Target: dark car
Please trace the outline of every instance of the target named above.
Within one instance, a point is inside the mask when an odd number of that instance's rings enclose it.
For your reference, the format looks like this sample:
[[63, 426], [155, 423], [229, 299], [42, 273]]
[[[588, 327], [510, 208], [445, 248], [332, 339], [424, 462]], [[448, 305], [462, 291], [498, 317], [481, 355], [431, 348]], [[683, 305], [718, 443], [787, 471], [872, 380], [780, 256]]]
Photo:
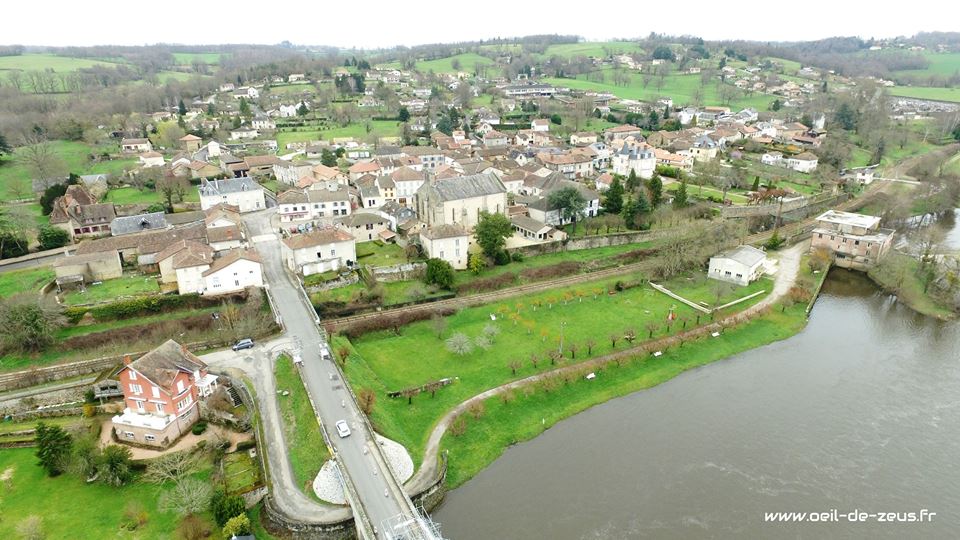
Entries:
[[243, 339], [239, 341], [234, 345], [233, 344], [232, 350], [237, 351], [247, 349], [254, 347], [254, 341], [251, 339]]

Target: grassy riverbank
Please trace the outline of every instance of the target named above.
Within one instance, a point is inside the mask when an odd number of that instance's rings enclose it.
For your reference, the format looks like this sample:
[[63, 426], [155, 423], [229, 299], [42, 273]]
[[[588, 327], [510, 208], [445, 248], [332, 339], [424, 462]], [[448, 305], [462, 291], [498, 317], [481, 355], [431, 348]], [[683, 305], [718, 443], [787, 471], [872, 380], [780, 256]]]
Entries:
[[868, 276], [882, 289], [897, 296], [897, 299], [918, 313], [943, 320], [953, 319], [957, 316], [950, 308], [939, 303], [931, 295], [924, 291], [924, 285], [918, 270], [919, 262], [910, 256], [891, 250], [884, 259], [885, 263], [869, 271]]
[[[321, 433], [315, 413], [299, 374], [289, 356], [283, 354], [276, 360], [275, 375], [280, 411], [283, 422], [284, 435], [294, 476], [298, 486], [311, 498], [318, 500], [312, 488], [313, 481], [325, 461], [330, 457], [328, 449]], [[284, 390], [290, 393], [283, 396]]]
[[[617, 292], [615, 279], [511, 299], [506, 302], [465, 309], [445, 319], [444, 328], [438, 331], [431, 320], [405, 326], [399, 335], [386, 331], [363, 336], [351, 344], [341, 336], [335, 339], [333, 348], [348, 347], [352, 350], [344, 368], [347, 378], [356, 391], [372, 389], [378, 397], [370, 418], [380, 433], [405, 445], [416, 463], [421, 463], [429, 435], [440, 419], [459, 404], [483, 391], [563, 365], [575, 364], [629, 347], [626, 335], [634, 334], [637, 345], [646, 340], [676, 333], [710, 321], [710, 316], [699, 312], [643, 284]], [[698, 276], [672, 280], [663, 284], [678, 294], [721, 304], [761, 290], [770, 291], [773, 284], [765, 279], [745, 287], [719, 287], [715, 293], [707, 294], [716, 282]], [[388, 392], [414, 388], [444, 378], [454, 379], [454, 384], [407, 398], [387, 398]], [[457, 334], [465, 335], [473, 345], [471, 352], [461, 355], [450, 351], [445, 341]], [[760, 295], [725, 311], [723, 315], [744, 309], [762, 299]], [[476, 344], [490, 327], [495, 331], [487, 348]], [[550, 353], [558, 351], [561, 332], [563, 336], [563, 358], [551, 360]], [[679, 318], [671, 324], [667, 324], [667, 316], [672, 308]], [[625, 282], [640, 280], [640, 274], [621, 278]]]
[[578, 378], [569, 383], [549, 390], [540, 384], [511, 393], [508, 401], [499, 396], [486, 400], [481, 418], [466, 414], [466, 430], [458, 437], [448, 432], [440, 446], [449, 453], [447, 483], [450, 488], [461, 485], [499, 457], [508, 446], [533, 438], [557, 422], [605, 401], [662, 383], [689, 369], [727, 358], [735, 354], [793, 336], [806, 325], [806, 305], [797, 304], [782, 312], [778, 308], [746, 324], [726, 330], [719, 338], [705, 338], [666, 352], [659, 358], [639, 357], [621, 366], [614, 364], [597, 371], [595, 380]]

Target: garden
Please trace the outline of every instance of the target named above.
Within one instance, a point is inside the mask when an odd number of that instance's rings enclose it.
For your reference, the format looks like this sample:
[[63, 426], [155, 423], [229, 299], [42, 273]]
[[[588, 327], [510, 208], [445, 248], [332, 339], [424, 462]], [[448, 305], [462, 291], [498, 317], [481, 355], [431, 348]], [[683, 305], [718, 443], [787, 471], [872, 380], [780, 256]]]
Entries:
[[281, 416], [283, 420], [284, 439], [287, 447], [295, 482], [311, 499], [319, 501], [312, 488], [313, 481], [323, 465], [331, 456], [324, 440], [311, 402], [298, 372], [290, 357], [282, 354], [276, 361], [274, 376], [276, 380], [277, 396]]

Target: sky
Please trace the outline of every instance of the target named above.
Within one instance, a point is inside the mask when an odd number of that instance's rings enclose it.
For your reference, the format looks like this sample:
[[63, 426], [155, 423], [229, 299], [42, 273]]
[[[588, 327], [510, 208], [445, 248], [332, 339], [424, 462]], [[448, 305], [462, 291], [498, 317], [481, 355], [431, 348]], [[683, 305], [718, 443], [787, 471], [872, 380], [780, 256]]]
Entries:
[[787, 9], [771, 1], [741, 0], [731, 3], [697, 0], [664, 3], [638, 0], [587, 3], [565, 0], [524, 2], [496, 0], [462, 1], [415, 0], [411, 2], [372, 0], [353, 1], [327, 0], [274, 4], [261, 1], [200, 2], [196, 0], [168, 0], [141, 3], [115, 0], [40, 0], [5, 4], [0, 44], [65, 46], [74, 45], [223, 44], [242, 43], [275, 44], [286, 40], [298, 45], [328, 45], [349, 48], [376, 48], [429, 43], [444, 43], [537, 34], [574, 34], [593, 40], [643, 37], [651, 32], [694, 35], [710, 40], [743, 39], [762, 41], [789, 41], [818, 39], [831, 36], [892, 37], [926, 31], [960, 31], [960, 9], [954, 0], [913, 0], [909, 3], [881, 1], [808, 0]]

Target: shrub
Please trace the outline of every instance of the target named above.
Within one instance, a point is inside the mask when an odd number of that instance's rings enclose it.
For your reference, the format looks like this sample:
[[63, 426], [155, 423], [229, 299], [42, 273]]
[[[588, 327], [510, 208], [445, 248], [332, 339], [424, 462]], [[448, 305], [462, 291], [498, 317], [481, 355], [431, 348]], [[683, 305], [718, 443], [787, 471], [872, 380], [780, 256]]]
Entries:
[[252, 530], [249, 517], [244, 513], [242, 513], [228, 520], [228, 522], [223, 527], [223, 537], [228, 539], [234, 536], [242, 536], [249, 535]]
[[256, 447], [256, 441], [252, 439], [250, 440], [246, 440], [238, 442], [236, 446], [236, 451], [245, 451]]
[[202, 421], [198, 422], [192, 427], [191, 432], [195, 435], [201, 435], [206, 431], [207, 427], [207, 423]]
[[513, 252], [510, 256], [513, 262], [523, 262], [525, 257], [523, 253], [519, 251], [515, 251], [517, 252]]
[[466, 293], [477, 292], [475, 293], [497, 290], [515, 282], [517, 278], [517, 274], [513, 272], [505, 272], [502, 274], [486, 278], [479, 279], [457, 286], [457, 292], [461, 294]]
[[643, 249], [638, 249], [619, 254], [614, 257], [615, 260], [620, 263], [626, 263], [635, 262], [641, 259], [643, 259], [656, 254], [658, 250], [650, 248], [645, 248]]
[[496, 265], [501, 266], [508, 264], [511, 260], [511, 256], [509, 254], [506, 250], [501, 250], [496, 253], [494, 257], [494, 261]]
[[523, 280], [530, 281], [546, 279], [578, 273], [581, 268], [581, 263], [573, 261], [566, 261], [555, 264], [536, 268], [529, 268], [521, 271], [520, 276]]
[[37, 238], [41, 250], [46, 250], [55, 249], [64, 246], [70, 242], [70, 236], [68, 232], [58, 227], [46, 224], [40, 226]]
[[452, 266], [447, 262], [437, 258], [431, 258], [427, 260], [426, 271], [424, 277], [424, 282], [429, 285], [436, 285], [442, 288], [449, 289], [453, 286], [454, 278], [454, 272]]
[[228, 521], [235, 517], [245, 513], [246, 507], [244, 499], [238, 495], [226, 495], [223, 490], [218, 489], [211, 498], [210, 505], [210, 509], [218, 525], [222, 527], [226, 525]]

